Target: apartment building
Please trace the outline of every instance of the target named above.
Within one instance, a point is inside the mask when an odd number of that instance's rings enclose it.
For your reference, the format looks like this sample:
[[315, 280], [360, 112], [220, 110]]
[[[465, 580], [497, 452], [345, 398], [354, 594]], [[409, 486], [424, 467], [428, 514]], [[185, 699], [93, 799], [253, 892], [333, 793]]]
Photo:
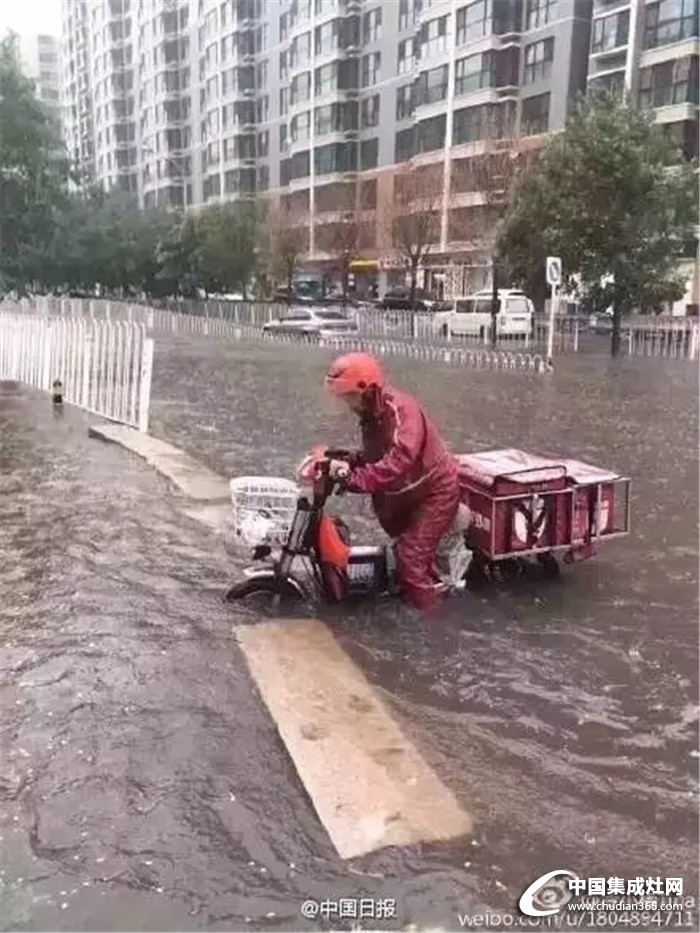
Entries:
[[391, 247], [382, 233], [382, 217], [392, 208], [396, 168], [412, 163], [441, 178], [440, 235], [431, 252], [434, 264], [482, 262], [469, 234], [484, 206], [483, 196], [460, 183], [466, 162], [483, 151], [494, 131], [536, 143], [562, 127], [577, 96], [588, 88], [625, 89], [652, 108], [690, 153], [697, 152], [697, 86], [698, 0], [208, 0], [70, 0], [63, 5], [64, 114], [70, 154], [99, 184], [135, 193], [141, 205], [196, 206], [258, 194], [278, 199], [293, 211], [308, 258], [320, 266], [331, 261], [338, 231], [350, 211], [362, 211], [362, 254], [391, 261]]
[[[591, 40], [588, 86], [591, 91], [600, 90], [619, 96], [626, 94], [641, 107], [653, 111], [655, 120], [663, 126], [688, 158], [697, 158], [699, 128], [699, 67], [700, 55], [699, 0], [595, 0]], [[697, 240], [689, 246], [687, 258], [680, 269], [686, 276], [686, 293], [678, 304], [680, 313], [689, 305], [697, 306], [700, 301], [700, 254]]]
[[23, 73], [35, 83], [36, 95], [46, 106], [57, 120], [60, 116], [60, 85], [59, 44], [57, 39], [53, 36], [41, 34], [27, 34], [18, 36], [16, 45]]
[[595, 0], [591, 40], [588, 87], [621, 96], [626, 93], [644, 109], [653, 109], [656, 121], [664, 125], [689, 158], [698, 156], [698, 94], [700, 47], [698, 18], [700, 3], [696, 0]]

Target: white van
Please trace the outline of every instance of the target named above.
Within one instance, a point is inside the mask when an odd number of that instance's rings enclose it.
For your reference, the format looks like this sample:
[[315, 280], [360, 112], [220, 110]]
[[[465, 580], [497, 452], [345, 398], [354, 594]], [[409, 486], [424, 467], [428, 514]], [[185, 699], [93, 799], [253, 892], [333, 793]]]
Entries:
[[[433, 322], [434, 332], [442, 336], [475, 336], [485, 340], [490, 332], [491, 322], [492, 292], [488, 290], [483, 290], [471, 296], [455, 299], [452, 310], [435, 313]], [[533, 329], [534, 304], [522, 291], [513, 289], [500, 289], [498, 293], [500, 307], [497, 319], [497, 336], [531, 336]]]

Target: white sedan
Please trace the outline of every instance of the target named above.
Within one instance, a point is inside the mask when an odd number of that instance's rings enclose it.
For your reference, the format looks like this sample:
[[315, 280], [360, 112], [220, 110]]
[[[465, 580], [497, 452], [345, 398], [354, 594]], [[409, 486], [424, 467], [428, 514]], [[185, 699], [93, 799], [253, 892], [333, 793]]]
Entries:
[[359, 329], [357, 323], [341, 312], [319, 308], [298, 308], [291, 309], [277, 320], [269, 322], [263, 326], [263, 333], [269, 335], [279, 335], [298, 336], [303, 339], [349, 335], [355, 335]]

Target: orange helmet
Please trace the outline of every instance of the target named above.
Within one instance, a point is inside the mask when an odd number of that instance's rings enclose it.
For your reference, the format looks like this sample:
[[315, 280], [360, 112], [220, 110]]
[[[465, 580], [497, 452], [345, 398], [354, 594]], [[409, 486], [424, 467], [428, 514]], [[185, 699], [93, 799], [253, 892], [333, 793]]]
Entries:
[[332, 394], [340, 396], [355, 393], [361, 393], [373, 386], [381, 388], [384, 384], [384, 378], [380, 364], [375, 357], [366, 353], [351, 353], [334, 360], [326, 376], [325, 381], [326, 386]]

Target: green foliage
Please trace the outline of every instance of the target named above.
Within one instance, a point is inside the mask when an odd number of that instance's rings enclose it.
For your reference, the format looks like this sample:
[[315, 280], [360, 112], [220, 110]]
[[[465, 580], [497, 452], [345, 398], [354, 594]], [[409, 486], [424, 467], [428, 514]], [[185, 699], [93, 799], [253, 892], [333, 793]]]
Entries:
[[0, 284], [2, 288], [22, 288], [39, 276], [58, 216], [67, 201], [68, 164], [62, 154], [58, 130], [35, 95], [33, 85], [22, 73], [17, 59], [13, 37], [9, 36], [0, 43]]
[[94, 291], [99, 284], [102, 293], [193, 294], [198, 287], [208, 291], [246, 290], [255, 269], [256, 207], [247, 201], [214, 206], [193, 213], [183, 214], [158, 210], [140, 211], [132, 196], [95, 190], [81, 193], [71, 189], [68, 164], [62, 152], [58, 130], [35, 95], [33, 85], [22, 75], [16, 56], [12, 37], [0, 43], [0, 290]]
[[255, 261], [255, 213], [253, 204], [244, 201], [213, 206], [202, 211], [195, 217], [194, 234], [199, 246], [199, 284], [207, 292], [227, 292], [245, 289], [251, 278]]
[[660, 127], [654, 125], [651, 118], [628, 104], [604, 98], [583, 102], [572, 116], [564, 132], [553, 137], [516, 187], [502, 229], [499, 246], [515, 278], [527, 283], [541, 279], [547, 254], [560, 256], [569, 285], [576, 278], [584, 297], [601, 306], [613, 305], [618, 332], [620, 316], [636, 308], [646, 308], [681, 297], [684, 288], [677, 274], [678, 264], [697, 223], [697, 182], [693, 166], [686, 162]]

